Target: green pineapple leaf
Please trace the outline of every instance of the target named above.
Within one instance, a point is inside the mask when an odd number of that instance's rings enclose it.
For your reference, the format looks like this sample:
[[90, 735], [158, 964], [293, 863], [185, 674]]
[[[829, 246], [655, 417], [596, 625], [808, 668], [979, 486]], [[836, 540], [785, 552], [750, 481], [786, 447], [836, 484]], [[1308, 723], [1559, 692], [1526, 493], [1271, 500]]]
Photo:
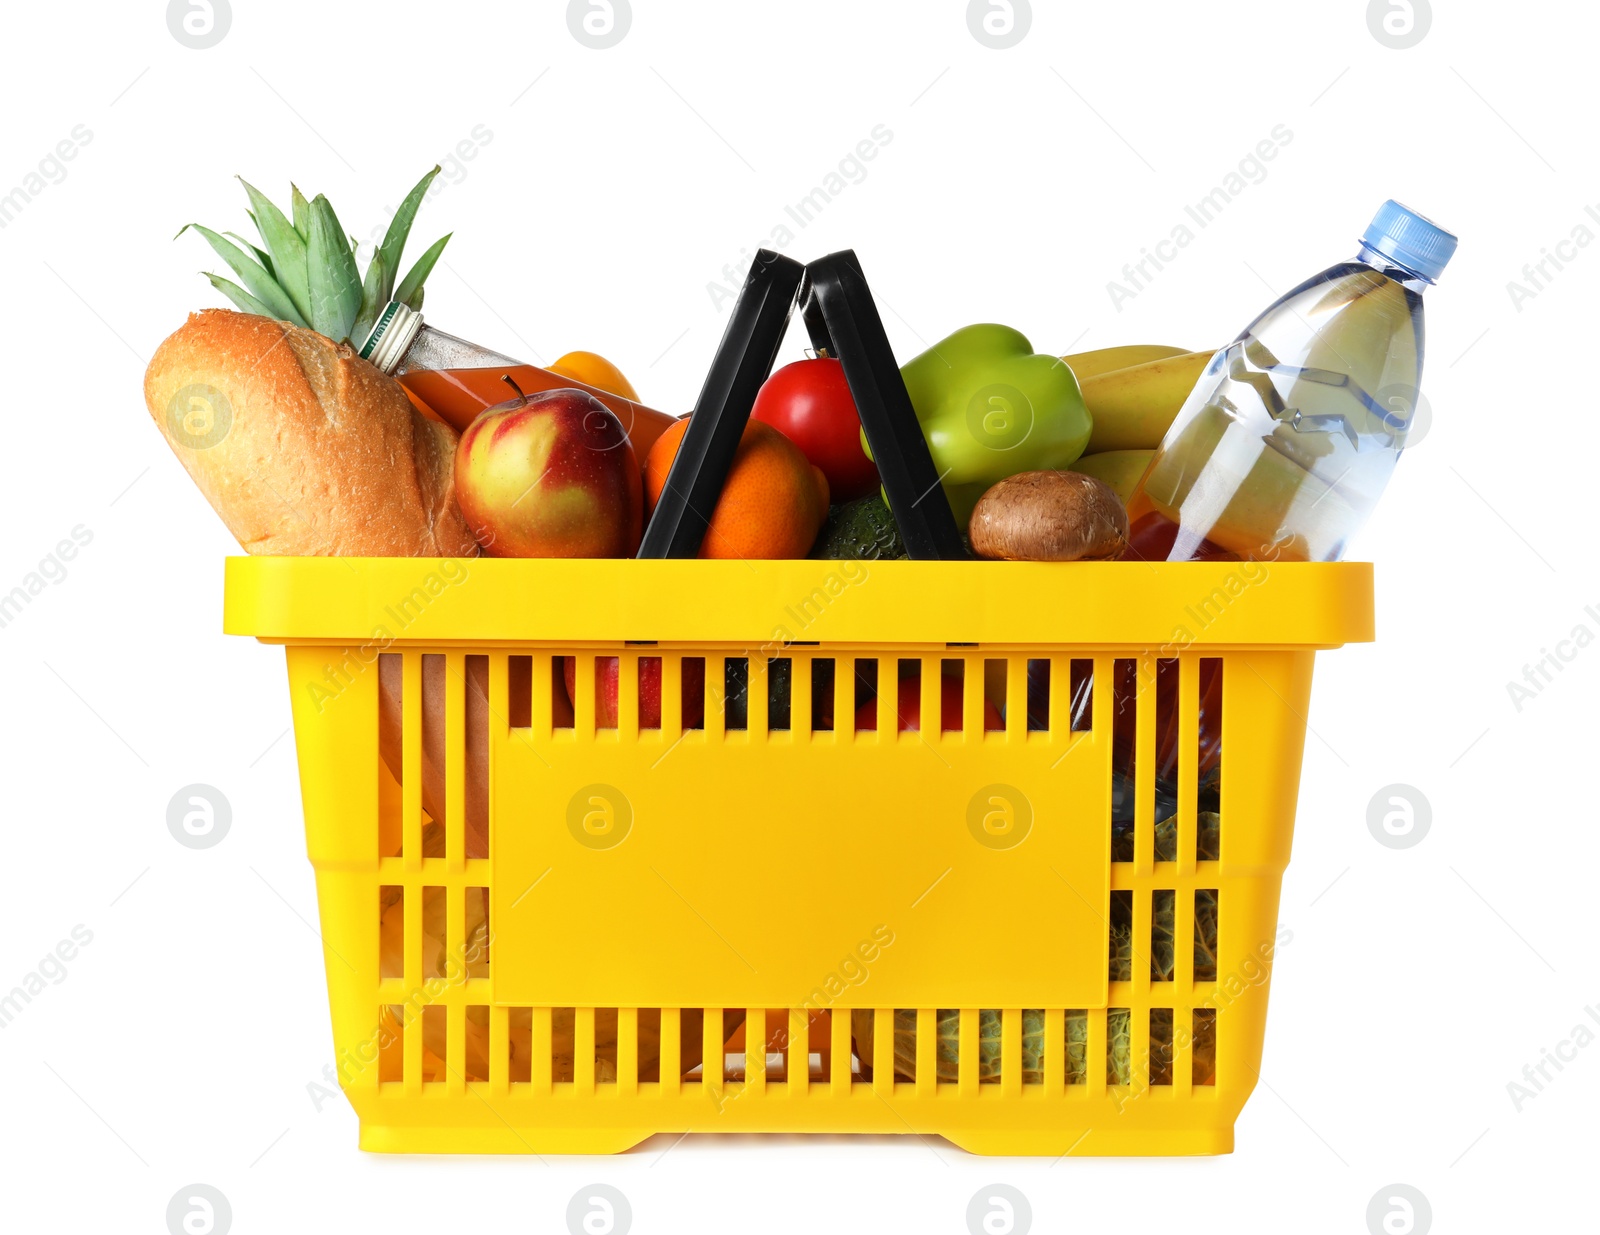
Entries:
[[[415, 309], [421, 305], [420, 295], [423, 284], [433, 269], [453, 233], [448, 233], [432, 245], [417, 261], [403, 279], [391, 298], [402, 302]], [[412, 303], [412, 296], [417, 296], [416, 304]]]
[[[254, 210], [247, 209], [245, 212], [247, 216], [251, 221], [257, 233], [258, 237], [263, 237], [263, 242], [265, 242], [261, 227]], [[260, 252], [259, 248], [253, 242], [249, 242], [252, 248]], [[224, 234], [233, 235], [231, 232]]]
[[362, 288], [356, 264], [346, 243], [344, 230], [327, 198], [320, 194], [310, 202], [310, 232], [308, 240], [308, 266], [309, 304], [312, 327], [329, 338], [338, 341], [349, 338], [361, 306]]
[[202, 272], [214, 288], [228, 297], [241, 310], [246, 313], [264, 316], [269, 318], [274, 316], [268, 307], [236, 284], [213, 273]]
[[416, 312], [420, 312], [423, 305], [425, 287], [419, 286], [415, 290], [410, 297], [402, 302], [409, 308]]
[[[429, 186], [441, 169], [436, 164], [409, 192], [392, 218], [380, 248], [384, 258], [389, 281], [381, 290], [386, 303], [389, 298], [405, 298], [393, 296], [393, 281], [397, 274], [406, 241], [418, 210]], [[426, 275], [425, 271], [417, 280], [418, 286]]]
[[253, 186], [239, 177], [252, 205], [250, 216], [273, 259], [270, 268], [278, 282], [303, 315], [309, 314], [309, 292], [305, 240], [279, 209]]
[[379, 315], [388, 302], [386, 294], [382, 290], [386, 275], [383, 252], [376, 251], [367, 269], [362, 289], [361, 307], [353, 330], [352, 339], [359, 346], [370, 333]]
[[304, 242], [309, 242], [310, 220], [309, 204], [297, 186], [291, 183], [292, 197], [292, 209], [294, 228]]
[[222, 234], [247, 248], [272, 278], [278, 282], [277, 274], [271, 256], [245, 237], [234, 232], [228, 231]]
[[247, 213], [264, 247], [233, 232], [220, 233], [192, 224], [238, 276], [243, 286], [208, 275], [214, 287], [243, 309], [314, 329], [336, 340], [365, 338], [386, 304], [395, 299], [420, 310], [424, 284], [451, 236], [441, 237], [422, 256], [395, 288], [400, 259], [420, 204], [440, 169], [437, 165], [413, 187], [395, 213], [363, 279], [358, 264], [359, 241], [343, 228], [331, 204], [321, 194], [308, 202], [298, 186], [291, 183], [292, 220], [249, 182], [239, 178], [249, 198]]
[[202, 225], [190, 224], [179, 230], [179, 236], [192, 227], [204, 237], [218, 255], [222, 257], [239, 277], [250, 294], [266, 307], [268, 315], [303, 327], [308, 324], [287, 295], [262, 265], [223, 236]]

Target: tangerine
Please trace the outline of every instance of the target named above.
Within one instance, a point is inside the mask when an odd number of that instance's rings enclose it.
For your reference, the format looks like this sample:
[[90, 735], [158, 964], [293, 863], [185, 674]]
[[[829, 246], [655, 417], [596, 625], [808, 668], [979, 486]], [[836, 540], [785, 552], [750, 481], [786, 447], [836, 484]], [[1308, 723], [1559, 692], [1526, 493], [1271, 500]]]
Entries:
[[[828, 480], [787, 437], [769, 425], [753, 419], [747, 423], [716, 506], [712, 512], [699, 554], [701, 558], [734, 559], [803, 558], [808, 554], [826, 518], [829, 504]], [[645, 462], [645, 491], [649, 510], [653, 513], [689, 422], [685, 418], [667, 427], [650, 451]]]

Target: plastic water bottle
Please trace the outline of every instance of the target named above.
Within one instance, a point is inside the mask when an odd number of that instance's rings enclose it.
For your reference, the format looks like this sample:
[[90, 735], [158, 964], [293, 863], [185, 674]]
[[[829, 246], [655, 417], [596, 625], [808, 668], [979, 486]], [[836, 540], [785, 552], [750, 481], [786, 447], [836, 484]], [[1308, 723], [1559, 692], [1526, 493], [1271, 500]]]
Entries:
[[1238, 560], [1334, 561], [1371, 512], [1415, 426], [1425, 342], [1421, 293], [1436, 281], [1457, 246], [1457, 237], [1393, 200], [1384, 203], [1361, 238], [1357, 257], [1330, 267], [1287, 292], [1214, 356], [1172, 424], [1129, 502], [1132, 556], [1150, 560]]

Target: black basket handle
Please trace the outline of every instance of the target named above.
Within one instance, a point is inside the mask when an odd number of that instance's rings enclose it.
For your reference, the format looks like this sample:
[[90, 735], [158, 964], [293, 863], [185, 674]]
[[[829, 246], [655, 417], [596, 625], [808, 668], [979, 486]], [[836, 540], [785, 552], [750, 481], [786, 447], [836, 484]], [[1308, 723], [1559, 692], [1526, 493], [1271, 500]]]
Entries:
[[891, 511], [911, 559], [929, 560], [969, 558], [890, 346], [858, 260], [852, 250], [844, 250], [809, 263], [801, 293], [803, 314], [813, 347], [839, 359], [881, 477]]
[[639, 558], [696, 558], [759, 390], [769, 375], [786, 332], [805, 267], [795, 260], [764, 249], [758, 250], [722, 338], [637, 554]]

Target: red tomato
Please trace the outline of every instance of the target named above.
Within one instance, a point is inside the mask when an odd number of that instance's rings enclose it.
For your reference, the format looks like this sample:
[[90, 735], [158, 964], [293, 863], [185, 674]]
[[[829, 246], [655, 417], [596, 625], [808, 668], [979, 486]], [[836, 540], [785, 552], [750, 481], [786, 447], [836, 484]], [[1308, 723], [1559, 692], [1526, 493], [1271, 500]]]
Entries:
[[[920, 674], [899, 679], [897, 694], [897, 726], [900, 731], [920, 731]], [[955, 678], [941, 677], [941, 728], [945, 731], [959, 731], [962, 727], [963, 695], [962, 683]], [[871, 699], [862, 704], [856, 713], [855, 728], [859, 730], [877, 730], [877, 699]], [[1004, 729], [1003, 721], [994, 704], [984, 699], [984, 729], [990, 731]]]
[[774, 372], [762, 386], [754, 403], [752, 415], [779, 430], [827, 477], [833, 502], [844, 502], [875, 492], [880, 483], [876, 465], [863, 453], [859, 418], [839, 360], [819, 357], [792, 363]]

